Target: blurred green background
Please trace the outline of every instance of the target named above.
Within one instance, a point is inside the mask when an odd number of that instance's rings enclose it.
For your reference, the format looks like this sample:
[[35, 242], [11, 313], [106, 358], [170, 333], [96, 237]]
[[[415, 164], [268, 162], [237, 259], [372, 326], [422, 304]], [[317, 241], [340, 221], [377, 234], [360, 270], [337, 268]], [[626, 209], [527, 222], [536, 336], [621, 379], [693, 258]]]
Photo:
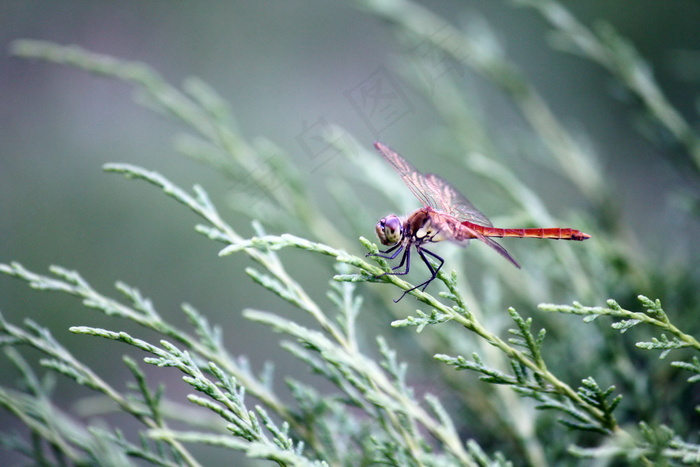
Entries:
[[[239, 312], [246, 307], [281, 309], [280, 302], [252, 284], [242, 271], [249, 261], [241, 256], [217, 258], [218, 247], [193, 231], [194, 216], [153, 188], [101, 172], [105, 162], [129, 162], [159, 171], [182, 186], [203, 185], [240, 233], [251, 236], [250, 220], [225, 211], [225, 194], [234, 188], [212, 170], [177, 154], [170, 143], [180, 127], [135, 104], [130, 86], [68, 67], [14, 58], [8, 54], [10, 41], [24, 37], [79, 45], [89, 50], [148, 64], [175, 86], [188, 76], [199, 76], [229, 101], [242, 133], [251, 139], [261, 135], [287, 150], [317, 198], [325, 199], [325, 179], [353, 169], [349, 161], [314, 151], [314, 131], [326, 124], [340, 124], [368, 149], [376, 138], [396, 148], [422, 170], [445, 173], [488, 215], [496, 217], [509, 209], [497, 197], [468, 187], [469, 175], [454, 174], [431, 149], [440, 137], [442, 125], [425, 96], [412, 88], [394, 69], [406, 65], [405, 50], [386, 25], [347, 2], [297, 1], [180, 3], [152, 2], [0, 2], [0, 175], [0, 262], [18, 261], [40, 273], [53, 263], [76, 270], [107, 295], [117, 279], [140, 288], [163, 314], [182, 324], [179, 303], [189, 302], [225, 328], [226, 342], [233, 353], [247, 354], [256, 366], [269, 357], [289, 362], [288, 372], [303, 368], [280, 352], [268, 330], [242, 320]], [[695, 239], [700, 232], [697, 218], [690, 214], [700, 189], [676, 149], [650, 142], [641, 132], [639, 104], [597, 64], [552, 49], [547, 41], [548, 26], [534, 11], [515, 7], [508, 1], [419, 2], [457, 27], [490, 27], [511, 59], [522, 69], [565, 125], [595, 148], [626, 221], [636, 229], [650, 260], [665, 268], [695, 264], [699, 258]], [[633, 43], [654, 69], [655, 75], [672, 102], [692, 123], [697, 121], [700, 68], [700, 3], [682, 0], [654, 1], [561, 1], [586, 25], [604, 18]], [[0, 310], [14, 323], [28, 316], [50, 327], [72, 350], [95, 344], [99, 352], [86, 353], [86, 363], [104, 367], [117, 363], [124, 347], [70, 335], [66, 327], [79, 324], [114, 327], [114, 323], [86, 311], [75, 301], [35, 293], [17, 281], [0, 276]], [[525, 125], [509, 103], [491, 85], [464, 68], [461, 85], [474, 88], [475, 102], [494, 133], [501, 131], [504, 156], [526, 182], [537, 189], [554, 213], [566, 217], [567, 205], [585, 209], [559, 176], [532, 159], [507, 155], [519, 142], [515, 136]], [[378, 72], [392, 77], [406, 107], [379, 123], [358, 112], [355, 90]], [[393, 204], [386, 200], [368, 200], [365, 231], [355, 233], [373, 239], [375, 223]], [[300, 264], [310, 269], [308, 282], [323, 290], [331, 273], [319, 265]], [[127, 377], [119, 363], [105, 373]], [[432, 86], [440, 87], [440, 74], [425, 77]], [[66, 402], [85, 393], [82, 389], [66, 395]], [[74, 389], [74, 385], [59, 381], [59, 390]]]

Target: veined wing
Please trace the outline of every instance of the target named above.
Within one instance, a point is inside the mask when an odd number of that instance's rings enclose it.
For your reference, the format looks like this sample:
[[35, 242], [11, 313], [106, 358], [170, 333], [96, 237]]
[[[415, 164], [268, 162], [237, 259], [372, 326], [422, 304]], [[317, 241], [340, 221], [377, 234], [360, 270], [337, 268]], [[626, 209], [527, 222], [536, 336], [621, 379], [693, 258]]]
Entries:
[[406, 185], [424, 206], [428, 206], [448, 214], [461, 221], [468, 221], [478, 224], [491, 227], [493, 225], [488, 218], [476, 208], [448, 182], [434, 174], [422, 174], [400, 155], [387, 146], [379, 142], [375, 142], [375, 146], [382, 155], [398, 172]]
[[451, 184], [435, 174], [427, 174], [424, 177], [433, 188], [433, 192], [440, 193], [436, 198], [440, 200], [440, 209], [461, 221], [468, 221], [485, 226], [492, 227], [493, 225], [489, 219], [482, 213], [463, 195], [456, 190]]
[[382, 155], [396, 170], [400, 175], [406, 185], [419, 200], [423, 205], [442, 210], [442, 206], [438, 205], [437, 201], [430, 195], [431, 188], [422, 174], [406, 160], [397, 153], [387, 146], [379, 142], [375, 142], [374, 146]]

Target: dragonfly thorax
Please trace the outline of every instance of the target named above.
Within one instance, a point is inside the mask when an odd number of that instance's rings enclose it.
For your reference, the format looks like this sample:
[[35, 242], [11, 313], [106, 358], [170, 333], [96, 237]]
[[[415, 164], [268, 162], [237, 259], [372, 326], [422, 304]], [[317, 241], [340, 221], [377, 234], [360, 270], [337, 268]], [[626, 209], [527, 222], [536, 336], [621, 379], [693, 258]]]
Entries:
[[445, 234], [444, 230], [446, 226], [444, 222], [440, 222], [439, 213], [431, 208], [426, 207], [416, 211], [408, 217], [404, 233], [410, 237], [413, 242], [420, 244], [430, 242], [439, 242], [451, 238]]
[[375, 227], [377, 236], [382, 244], [387, 246], [394, 245], [400, 242], [404, 236], [403, 229], [403, 223], [399, 217], [393, 214], [385, 217], [380, 220]]

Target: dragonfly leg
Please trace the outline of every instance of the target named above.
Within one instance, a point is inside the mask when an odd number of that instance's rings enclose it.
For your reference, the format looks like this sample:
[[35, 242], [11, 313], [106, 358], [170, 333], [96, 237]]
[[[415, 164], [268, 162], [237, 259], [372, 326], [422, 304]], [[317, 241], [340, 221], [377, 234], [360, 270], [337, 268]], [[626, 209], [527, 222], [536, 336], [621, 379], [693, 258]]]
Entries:
[[[369, 253], [365, 256], [375, 256], [390, 260], [395, 259], [403, 250], [403, 255], [398, 265], [392, 268], [392, 272], [386, 272], [376, 277], [381, 277], [385, 275], [405, 275], [409, 273], [410, 269], [410, 254], [411, 250], [410, 246], [404, 249], [402, 244], [398, 244], [393, 247], [378, 253]], [[425, 290], [430, 283], [436, 278], [439, 271], [442, 267], [444, 263], [444, 259], [429, 250], [417, 246], [416, 248], [421, 258], [428, 268], [431, 274], [430, 278], [422, 283], [407, 290], [397, 299], [393, 301], [397, 303], [408, 293], [416, 289]], [[427, 254], [439, 261], [439, 265], [435, 269], [426, 256]], [[405, 266], [404, 271], [395, 271]]]
[[[409, 273], [410, 267], [410, 253], [411, 249], [409, 245], [409, 247], [403, 250], [404, 253], [399, 264], [396, 267], [392, 268], [392, 272], [386, 272], [376, 277], [381, 277], [387, 275], [405, 275]], [[402, 250], [400, 247], [391, 257], [377, 254], [372, 254], [372, 256], [379, 256], [388, 259], [392, 259], [396, 257]], [[410, 291], [415, 289], [415, 287], [403, 293], [398, 299], [394, 300], [395, 303], [397, 303]], [[405, 265], [405, 269], [403, 271], [395, 272], [395, 270], [400, 268]], [[385, 253], [390, 252], [393, 248], [384, 252]]]
[[[381, 250], [377, 253], [367, 253], [366, 256], [367, 257], [373, 256], [382, 258], [392, 260], [398, 256], [403, 248], [403, 243], [398, 243], [398, 244], [388, 249], [383, 251]], [[395, 250], [397, 251], [390, 255], [388, 254]]]
[[[439, 271], [442, 267], [444, 263], [444, 259], [429, 250], [417, 247], [418, 254], [429, 269], [431, 273], [431, 277], [426, 281], [407, 290], [396, 300], [393, 301], [397, 303], [407, 294], [412, 291], [419, 288], [424, 291], [431, 282], [436, 278]], [[435, 268], [431, 265], [429, 261], [425, 255], [426, 253], [438, 260], [440, 264]], [[408, 263], [406, 269], [407, 270], [403, 274], [408, 273]]]
[[[399, 264], [392, 268], [392, 272], [386, 272], [376, 277], [381, 277], [385, 275], [404, 275], [408, 274], [410, 267], [410, 248], [406, 248]], [[393, 256], [389, 257], [390, 256], [374, 255], [375, 256], [379, 256], [383, 258], [390, 259], [394, 259], [403, 249], [399, 249]], [[404, 271], [394, 272], [395, 270], [400, 268], [404, 266], [404, 264], [406, 265]]]
[[[426, 249], [419, 249], [419, 254], [431, 272], [431, 278], [416, 287], [417, 288], [422, 286], [423, 291], [427, 288], [428, 284], [436, 278], [439, 271], [444, 264], [444, 259], [432, 252]], [[438, 267], [434, 269], [426, 257], [424, 253], [426, 253], [430, 255], [439, 261]]]

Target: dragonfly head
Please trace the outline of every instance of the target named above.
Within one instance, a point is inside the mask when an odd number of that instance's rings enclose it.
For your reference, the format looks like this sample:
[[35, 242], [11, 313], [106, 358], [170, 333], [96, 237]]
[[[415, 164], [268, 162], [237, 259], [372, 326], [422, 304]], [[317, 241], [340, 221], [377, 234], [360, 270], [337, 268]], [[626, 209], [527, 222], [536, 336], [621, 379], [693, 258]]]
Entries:
[[392, 214], [381, 219], [376, 226], [376, 233], [381, 243], [388, 246], [397, 244], [403, 237], [403, 224], [399, 217]]

